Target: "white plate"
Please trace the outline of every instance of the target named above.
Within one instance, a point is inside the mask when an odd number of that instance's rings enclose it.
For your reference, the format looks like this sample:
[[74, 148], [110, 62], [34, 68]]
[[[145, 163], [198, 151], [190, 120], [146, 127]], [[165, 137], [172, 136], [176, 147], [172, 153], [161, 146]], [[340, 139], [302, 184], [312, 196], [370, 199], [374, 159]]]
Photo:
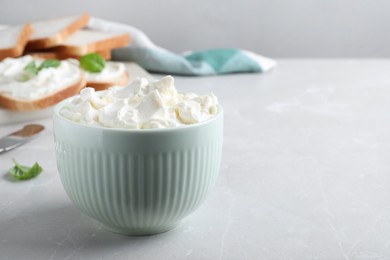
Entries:
[[[10, 124], [15, 123], [26, 122], [42, 118], [49, 117], [52, 115], [53, 107], [51, 107], [44, 109], [35, 111], [21, 112], [13, 111], [5, 109], [0, 109], [0, 125]], [[151, 75], [141, 67], [137, 64], [129, 62], [125, 63], [128, 70], [130, 77], [130, 82], [138, 77], [144, 77], [149, 80], [153, 80], [153, 76]]]

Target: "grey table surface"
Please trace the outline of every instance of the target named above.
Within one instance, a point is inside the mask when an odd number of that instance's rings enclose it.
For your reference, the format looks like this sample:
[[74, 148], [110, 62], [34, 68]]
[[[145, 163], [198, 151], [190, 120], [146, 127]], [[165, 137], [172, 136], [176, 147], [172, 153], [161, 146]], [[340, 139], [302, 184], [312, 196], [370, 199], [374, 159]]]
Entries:
[[[390, 259], [390, 60], [279, 60], [279, 67], [266, 74], [247, 74], [212, 77], [175, 77], [178, 90], [205, 93], [212, 91], [219, 97], [225, 111], [225, 126], [223, 156], [219, 178], [213, 192], [202, 206], [187, 218], [175, 229], [159, 235], [138, 237], [124, 236], [108, 232], [73, 206], [62, 187], [56, 167], [51, 118], [32, 121], [45, 125], [46, 129], [37, 139], [15, 150], [0, 155], [0, 259]], [[37, 161], [44, 167], [44, 172], [36, 178], [28, 181], [15, 181], [6, 174], [12, 163], [12, 157], [27, 165]], [[0, 126], [0, 136], [22, 127], [22, 123]]]

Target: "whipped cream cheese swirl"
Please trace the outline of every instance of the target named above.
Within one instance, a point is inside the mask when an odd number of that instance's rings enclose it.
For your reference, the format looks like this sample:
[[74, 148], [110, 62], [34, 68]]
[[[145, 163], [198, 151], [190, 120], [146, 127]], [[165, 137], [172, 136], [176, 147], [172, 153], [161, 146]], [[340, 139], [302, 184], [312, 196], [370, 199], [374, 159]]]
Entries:
[[169, 128], [194, 124], [205, 121], [215, 116], [218, 110], [218, 100], [214, 94], [205, 95], [201, 96], [193, 93], [180, 93], [176, 90], [173, 77], [167, 76], [158, 81], [150, 82], [144, 78], [138, 78], [130, 85], [126, 87], [121, 87], [115, 86], [105, 91], [97, 92], [92, 88], [86, 88], [59, 112], [62, 116], [70, 120], [89, 125], [93, 125], [113, 128], [136, 129]]

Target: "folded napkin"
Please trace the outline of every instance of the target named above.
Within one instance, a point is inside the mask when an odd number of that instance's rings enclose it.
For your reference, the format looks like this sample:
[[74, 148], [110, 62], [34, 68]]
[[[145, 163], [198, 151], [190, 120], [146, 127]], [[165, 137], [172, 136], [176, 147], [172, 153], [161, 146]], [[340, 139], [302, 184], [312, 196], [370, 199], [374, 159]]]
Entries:
[[130, 47], [113, 50], [112, 56], [114, 60], [123, 61], [131, 61], [137, 63], [148, 71], [167, 74], [190, 75], [209, 75], [235, 73], [256, 72], [265, 72], [276, 66], [276, 62], [273, 60], [246, 50], [236, 49], [217, 49], [202, 51], [193, 51], [182, 54], [177, 54], [156, 45], [141, 31], [133, 26], [109, 21], [93, 17], [89, 23], [88, 28], [112, 32], [129, 32], [132, 40]]

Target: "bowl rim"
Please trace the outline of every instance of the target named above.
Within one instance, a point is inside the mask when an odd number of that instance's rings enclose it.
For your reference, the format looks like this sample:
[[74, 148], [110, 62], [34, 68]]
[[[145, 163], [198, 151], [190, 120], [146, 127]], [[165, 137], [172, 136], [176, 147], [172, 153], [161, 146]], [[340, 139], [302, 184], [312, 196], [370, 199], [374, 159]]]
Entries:
[[114, 128], [106, 127], [98, 125], [89, 125], [73, 121], [64, 117], [60, 115], [60, 111], [66, 103], [72, 102], [70, 101], [80, 95], [74, 95], [76, 96], [69, 97], [61, 101], [54, 106], [53, 114], [53, 118], [56, 118], [69, 124], [74, 125], [78, 127], [94, 129], [106, 131], [112, 131], [134, 133], [150, 133], [163, 132], [178, 131], [182, 131], [186, 129], [192, 129], [204, 126], [209, 124], [217, 120], [222, 117], [224, 113], [222, 105], [218, 102], [218, 107], [217, 114], [213, 117], [209, 119], [195, 124], [187, 125], [183, 125], [176, 127], [166, 128], [134, 129], [118, 128]]

